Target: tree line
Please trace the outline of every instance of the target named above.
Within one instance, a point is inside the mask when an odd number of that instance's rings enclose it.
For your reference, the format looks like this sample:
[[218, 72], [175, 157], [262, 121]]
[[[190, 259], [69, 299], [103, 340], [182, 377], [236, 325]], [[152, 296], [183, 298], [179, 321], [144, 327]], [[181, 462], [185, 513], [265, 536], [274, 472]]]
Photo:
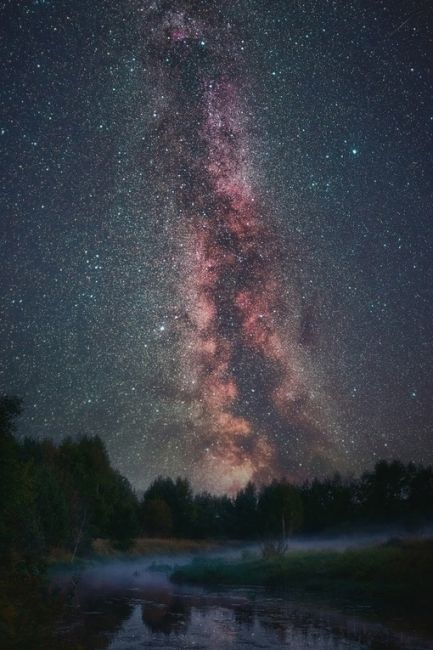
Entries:
[[87, 549], [91, 539], [97, 537], [107, 537], [121, 542], [139, 533], [139, 505], [137, 497], [127, 480], [111, 467], [105, 446], [99, 437], [82, 437], [76, 440], [67, 438], [58, 445], [49, 440], [38, 441], [28, 438], [21, 441], [15, 438], [15, 420], [21, 409], [19, 400], [5, 397], [0, 400], [0, 559], [15, 551], [25, 557], [42, 555], [54, 547], [66, 548], [76, 553]]
[[148, 535], [184, 537], [191, 536], [199, 538], [260, 539], [282, 536], [286, 537], [294, 533], [315, 534], [326, 532], [345, 532], [370, 526], [395, 524], [414, 529], [433, 521], [433, 467], [393, 461], [382, 460], [370, 471], [363, 473], [360, 478], [344, 478], [338, 474], [323, 480], [314, 479], [301, 485], [293, 485], [285, 480], [276, 480], [260, 488], [250, 483], [233, 497], [219, 496], [203, 493], [194, 495], [186, 479], [157, 478], [145, 493], [140, 505], [140, 519]]
[[15, 435], [15, 420], [21, 409], [17, 399], [5, 397], [0, 400], [0, 560], [15, 552], [23, 556], [44, 554], [54, 547], [66, 548], [74, 555], [88, 551], [92, 538], [101, 537], [112, 539], [120, 548], [127, 548], [132, 539], [139, 536], [238, 539], [257, 539], [301, 533], [319, 533], [326, 530], [350, 529], [356, 526], [397, 523], [415, 527], [433, 519], [433, 469], [412, 463], [381, 461], [359, 478], [343, 478], [337, 474], [331, 478], [306, 482], [302, 485], [293, 485], [285, 480], [277, 480], [260, 488], [251, 482], [234, 496], [193, 493], [188, 479], [157, 477], [140, 498], [134, 491], [128, 481], [112, 468], [104, 444], [100, 438], [84, 436], [78, 439], [66, 439], [57, 445], [48, 440], [17, 439]]

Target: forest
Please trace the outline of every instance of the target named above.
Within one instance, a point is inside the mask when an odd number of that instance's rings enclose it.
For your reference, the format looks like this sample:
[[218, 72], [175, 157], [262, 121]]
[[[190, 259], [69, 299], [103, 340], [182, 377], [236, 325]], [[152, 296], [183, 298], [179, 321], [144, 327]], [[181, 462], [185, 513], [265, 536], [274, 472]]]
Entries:
[[16, 434], [16, 421], [21, 409], [20, 400], [4, 396], [0, 403], [0, 559], [7, 564], [13, 556], [30, 559], [47, 556], [52, 548], [66, 548], [73, 558], [90, 552], [93, 539], [109, 538], [119, 550], [127, 550], [135, 537], [160, 537], [235, 540], [256, 540], [297, 534], [318, 534], [326, 532], [346, 532], [376, 525], [398, 524], [412, 530], [433, 520], [433, 468], [383, 459], [359, 478], [335, 476], [322, 480], [316, 479], [294, 486], [282, 478], [260, 488], [250, 483], [233, 497], [194, 492], [187, 478], [157, 477], [141, 496], [137, 494], [126, 479], [112, 467], [103, 441], [98, 437], [67, 438], [57, 444], [49, 440], [19, 439]]

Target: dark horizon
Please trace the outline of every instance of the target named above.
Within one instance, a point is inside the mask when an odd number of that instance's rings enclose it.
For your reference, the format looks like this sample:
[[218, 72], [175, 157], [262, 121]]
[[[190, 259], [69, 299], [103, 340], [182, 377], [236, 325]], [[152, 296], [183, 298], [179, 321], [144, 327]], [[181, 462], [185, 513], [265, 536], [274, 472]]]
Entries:
[[199, 540], [253, 540], [291, 537], [295, 534], [355, 536], [377, 530], [400, 530], [405, 537], [416, 532], [419, 537], [430, 531], [433, 519], [433, 467], [395, 461], [379, 460], [371, 472], [365, 472], [359, 477], [343, 477], [337, 474], [295, 485], [282, 478], [256, 485], [252, 482], [226, 495], [194, 490], [188, 478], [159, 476], [139, 495], [126, 479], [113, 468], [103, 441], [98, 437], [68, 438], [58, 445], [47, 439], [39, 441], [29, 438], [20, 441], [16, 436], [16, 420], [21, 410], [18, 399], [2, 397], [0, 401], [0, 482], [1, 486], [0, 561], [11, 561], [14, 551], [28, 559], [48, 557], [57, 548], [70, 553], [73, 562], [78, 551], [85, 555], [98, 548], [98, 539], [127, 552], [140, 538], [157, 537]]
[[[206, 490], [194, 489], [194, 479], [186, 475], [169, 475], [157, 472], [151, 479], [148, 484], [139, 489], [131, 485], [133, 491], [139, 500], [161, 481], [165, 483], [170, 482], [174, 484], [179, 481], [188, 483], [194, 496], [199, 497], [204, 494], [209, 494], [210, 497], [227, 497], [233, 500], [246, 489], [253, 486], [257, 493], [275, 483], [288, 485], [296, 489], [302, 489], [317, 483], [323, 485], [354, 485], [374, 475], [378, 468], [398, 475], [407, 471], [415, 474], [420, 471], [431, 474], [433, 480], [433, 464], [424, 464], [397, 458], [383, 458], [375, 460], [374, 465], [364, 468], [359, 474], [349, 471], [342, 473], [337, 470], [326, 475], [317, 475], [291, 481], [289, 477], [282, 475], [275, 475], [266, 482], [255, 483], [251, 481], [237, 489], [224, 492], [219, 491], [213, 492]], [[0, 422], [3, 431], [5, 423], [8, 423], [5, 430], [9, 430], [19, 445], [30, 445], [29, 450], [33, 445], [40, 446], [41, 450], [46, 446], [58, 449], [70, 445], [91, 444], [102, 445], [101, 449], [107, 456], [109, 464], [113, 466], [113, 460], [110, 455], [103, 439], [99, 435], [83, 434], [54, 439], [49, 437], [36, 439], [22, 435], [20, 431], [20, 420], [23, 414], [24, 408], [21, 400], [15, 396], [5, 395], [0, 395], [0, 408], [2, 412]], [[11, 415], [3, 419], [3, 410], [6, 405], [6, 414], [10, 409]], [[397, 477], [398, 490], [404, 489], [399, 483], [402, 479], [401, 475]], [[120, 476], [124, 479], [128, 480], [126, 476]]]

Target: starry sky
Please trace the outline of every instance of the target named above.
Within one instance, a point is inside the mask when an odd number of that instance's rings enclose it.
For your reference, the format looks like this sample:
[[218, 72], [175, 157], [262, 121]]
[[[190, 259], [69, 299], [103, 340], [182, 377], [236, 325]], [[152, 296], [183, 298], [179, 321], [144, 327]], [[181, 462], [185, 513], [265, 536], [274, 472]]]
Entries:
[[433, 6], [429, 1], [371, 0], [103, 0], [24, 0], [0, 2], [1, 152], [1, 254], [0, 390], [24, 399], [19, 434], [43, 438], [96, 433], [104, 439], [114, 465], [140, 490], [159, 474], [188, 476], [195, 488], [231, 493], [252, 479], [260, 483], [284, 475], [295, 482], [336, 471], [358, 474], [382, 457], [433, 463], [432, 354], [433, 308]]

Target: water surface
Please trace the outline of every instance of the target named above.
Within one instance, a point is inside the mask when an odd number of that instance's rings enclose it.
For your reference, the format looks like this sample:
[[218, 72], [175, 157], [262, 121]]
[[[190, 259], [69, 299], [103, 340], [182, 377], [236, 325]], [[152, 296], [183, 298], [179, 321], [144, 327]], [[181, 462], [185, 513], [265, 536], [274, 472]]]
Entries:
[[137, 650], [145, 648], [156, 648], [168, 650], [193, 649], [232, 650], [254, 648], [270, 649], [285, 648], [293, 650], [433, 650], [433, 631], [429, 626], [428, 615], [394, 611], [379, 612], [375, 604], [338, 602], [338, 597], [308, 599], [290, 594], [275, 594], [259, 588], [209, 590], [171, 584], [169, 577], [173, 565], [188, 562], [190, 558], [163, 558], [132, 561], [113, 561], [94, 565], [75, 573], [58, 573], [52, 581], [55, 586], [69, 593], [68, 606], [62, 620], [58, 622], [58, 635], [72, 648], [81, 647], [85, 650]]

